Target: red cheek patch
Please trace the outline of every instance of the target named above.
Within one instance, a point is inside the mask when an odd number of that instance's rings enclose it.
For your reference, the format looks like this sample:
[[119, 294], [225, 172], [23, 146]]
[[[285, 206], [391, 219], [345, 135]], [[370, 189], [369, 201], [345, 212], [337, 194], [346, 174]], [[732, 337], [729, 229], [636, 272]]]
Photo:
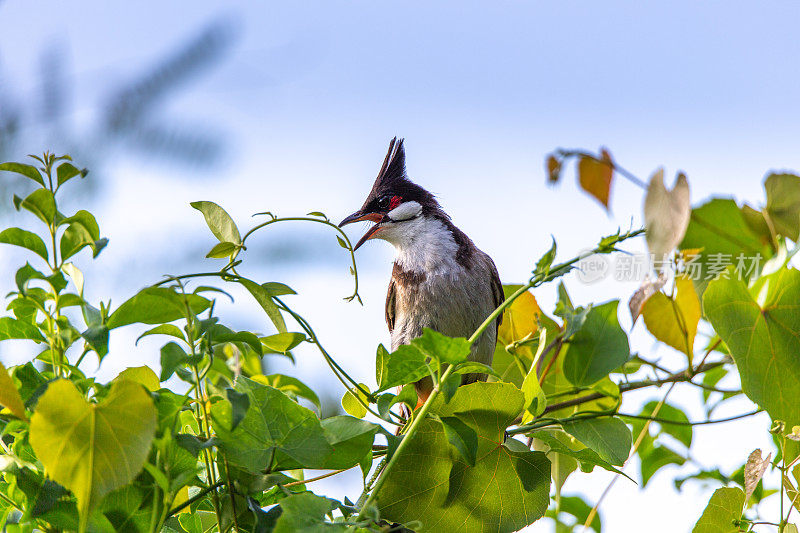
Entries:
[[395, 195], [391, 198], [389, 206], [389, 210], [393, 210], [394, 209], [401, 203], [402, 199], [400, 196]]

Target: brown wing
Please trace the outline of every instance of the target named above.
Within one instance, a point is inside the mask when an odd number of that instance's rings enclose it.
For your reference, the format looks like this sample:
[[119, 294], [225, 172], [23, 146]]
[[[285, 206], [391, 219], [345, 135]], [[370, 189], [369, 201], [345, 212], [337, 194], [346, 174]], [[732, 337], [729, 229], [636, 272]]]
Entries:
[[[494, 299], [494, 307], [497, 308], [505, 301], [505, 297], [501, 281], [496, 267], [493, 261], [489, 258], [490, 268], [492, 294]], [[496, 335], [499, 328], [499, 326], [502, 320], [502, 314], [496, 319]]]
[[385, 316], [390, 335], [393, 331], [395, 322], [396, 292], [396, 287], [394, 277], [392, 277], [388, 289], [385, 310]]

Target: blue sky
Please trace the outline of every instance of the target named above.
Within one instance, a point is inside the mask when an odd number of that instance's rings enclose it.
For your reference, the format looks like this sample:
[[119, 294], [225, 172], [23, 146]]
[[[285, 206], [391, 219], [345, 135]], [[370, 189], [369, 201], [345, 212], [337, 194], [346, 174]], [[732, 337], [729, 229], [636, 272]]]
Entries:
[[[190, 81], [159, 109], [166, 119], [225, 134], [225, 156], [210, 169], [169, 165], [120, 149], [91, 176], [103, 185], [91, 201], [111, 242], [96, 266], [86, 264], [87, 275], [100, 276], [89, 293], [119, 301], [162, 274], [163, 265], [182, 270], [208, 268], [201, 254], [214, 243], [188, 202], [213, 198], [246, 226], [250, 213], [267, 210], [289, 215], [319, 209], [339, 219], [361, 204], [393, 135], [406, 137], [409, 176], [436, 193], [456, 223], [496, 260], [504, 282], [522, 281], [554, 235], [565, 258], [593, 244], [600, 235], [641, 220], [642, 191], [624, 181], [615, 182], [610, 216], [577, 189], [571, 169], [557, 188], [545, 186], [543, 157], [556, 147], [609, 148], [618, 162], [645, 180], [658, 166], [665, 166], [668, 184], [679, 169], [688, 173], [694, 204], [715, 193], [756, 203], [763, 202], [762, 178], [771, 169], [800, 169], [798, 122], [800, 115], [797, 24], [800, 6], [793, 2], [436, 2], [158, 2], [114, 3], [91, 1], [76, 3], [0, 1], [0, 93], [10, 94], [31, 123], [13, 156], [69, 145], [66, 139], [45, 135], [35, 122], [41, 53], [49, 48], [62, 54], [71, 96], [71, 111], [63, 120], [73, 132], [86, 133], [99, 115], [108, 93], [134, 79], [213, 20], [221, 20], [236, 36], [218, 64]], [[294, 227], [255, 239], [254, 246], [270, 246], [274, 239], [296, 239], [314, 246], [304, 262], [255, 263], [253, 273], [289, 283], [302, 294], [296, 300], [332, 351], [361, 378], [372, 381], [374, 346], [387, 340], [382, 308], [392, 255], [390, 246], [372, 242], [359, 251], [364, 308], [340, 302], [349, 289], [346, 263], [329, 234]], [[644, 493], [625, 481], [618, 483], [602, 510], [609, 531], [650, 531], [684, 531], [699, 515], [710, 492], [687, 486], [681, 495], [672, 491], [670, 476], [661, 474]], [[729, 425], [715, 441], [712, 431], [698, 430], [697, 461], [735, 466], [756, 446], [768, 446], [763, 421]], [[134, 333], [119, 335], [100, 375], [110, 376], [137, 361], [157, 362], [157, 343], [143, 343], [131, 354]], [[578, 303], [628, 297], [636, 287], [612, 282], [583, 287], [573, 279], [567, 282]], [[294, 372], [318, 385], [328, 382], [319, 357], [305, 350]], [[576, 476], [565, 489], [596, 499], [606, 482]], [[255, 307], [230, 313], [239, 327], [264, 327]], [[636, 329], [636, 349], [671, 356]], [[553, 291], [547, 288], [536, 295], [545, 309], [552, 307]], [[0, 359], [13, 361], [20, 352], [0, 346]], [[186, 255], [175, 250], [194, 249], [190, 265]], [[328, 487], [334, 496], [341, 491], [334, 481]], [[344, 333], [360, 327], [359, 339]]]

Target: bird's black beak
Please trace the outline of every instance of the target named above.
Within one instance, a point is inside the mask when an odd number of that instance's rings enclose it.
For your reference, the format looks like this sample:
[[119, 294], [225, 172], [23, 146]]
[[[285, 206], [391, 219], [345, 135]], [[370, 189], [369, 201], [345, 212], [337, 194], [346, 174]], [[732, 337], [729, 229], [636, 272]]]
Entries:
[[364, 213], [361, 211], [357, 211], [344, 219], [339, 223], [339, 227], [355, 222], [366, 221], [376, 222], [361, 238], [356, 244], [353, 249], [355, 252], [362, 244], [368, 240], [377, 232], [380, 227], [380, 222], [384, 219], [384, 215], [377, 213]]
[[339, 223], [339, 227], [342, 227], [348, 224], [356, 222], [365, 221], [379, 222], [383, 216], [379, 213], [364, 213], [360, 210], [345, 218]]

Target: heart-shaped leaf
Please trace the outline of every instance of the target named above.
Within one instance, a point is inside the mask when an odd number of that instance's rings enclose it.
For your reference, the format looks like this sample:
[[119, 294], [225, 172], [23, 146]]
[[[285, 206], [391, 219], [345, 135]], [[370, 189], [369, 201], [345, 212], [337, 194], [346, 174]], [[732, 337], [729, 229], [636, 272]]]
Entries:
[[796, 400], [796, 391], [800, 389], [800, 337], [796, 334], [800, 329], [800, 313], [796, 307], [800, 297], [800, 271], [793, 269], [784, 269], [766, 277], [758, 302], [752, 297], [746, 284], [742, 280], [719, 278], [709, 284], [703, 299], [704, 310], [713, 327], [729, 348], [741, 376], [742, 389], [749, 398], [767, 410], [773, 419], [783, 420], [790, 426], [800, 424], [800, 404]]
[[152, 400], [141, 385], [127, 380], [115, 382], [106, 398], [98, 404], [88, 403], [74, 385], [69, 380], [59, 380], [50, 384], [38, 402], [30, 427], [30, 443], [50, 477], [73, 492], [77, 498], [81, 524], [80, 530], [85, 531], [90, 511], [99, 504], [106, 494], [131, 482], [142, 469], [156, 430], [156, 410]]
[[675, 185], [671, 191], [667, 190], [664, 184], [663, 169], [659, 169], [651, 177], [644, 203], [644, 211], [645, 225], [647, 230], [646, 237], [649, 250], [654, 259], [656, 270], [661, 271], [660, 267], [671, 251], [682, 241], [687, 229], [691, 212], [689, 186], [685, 175], [681, 173], [677, 177]]

